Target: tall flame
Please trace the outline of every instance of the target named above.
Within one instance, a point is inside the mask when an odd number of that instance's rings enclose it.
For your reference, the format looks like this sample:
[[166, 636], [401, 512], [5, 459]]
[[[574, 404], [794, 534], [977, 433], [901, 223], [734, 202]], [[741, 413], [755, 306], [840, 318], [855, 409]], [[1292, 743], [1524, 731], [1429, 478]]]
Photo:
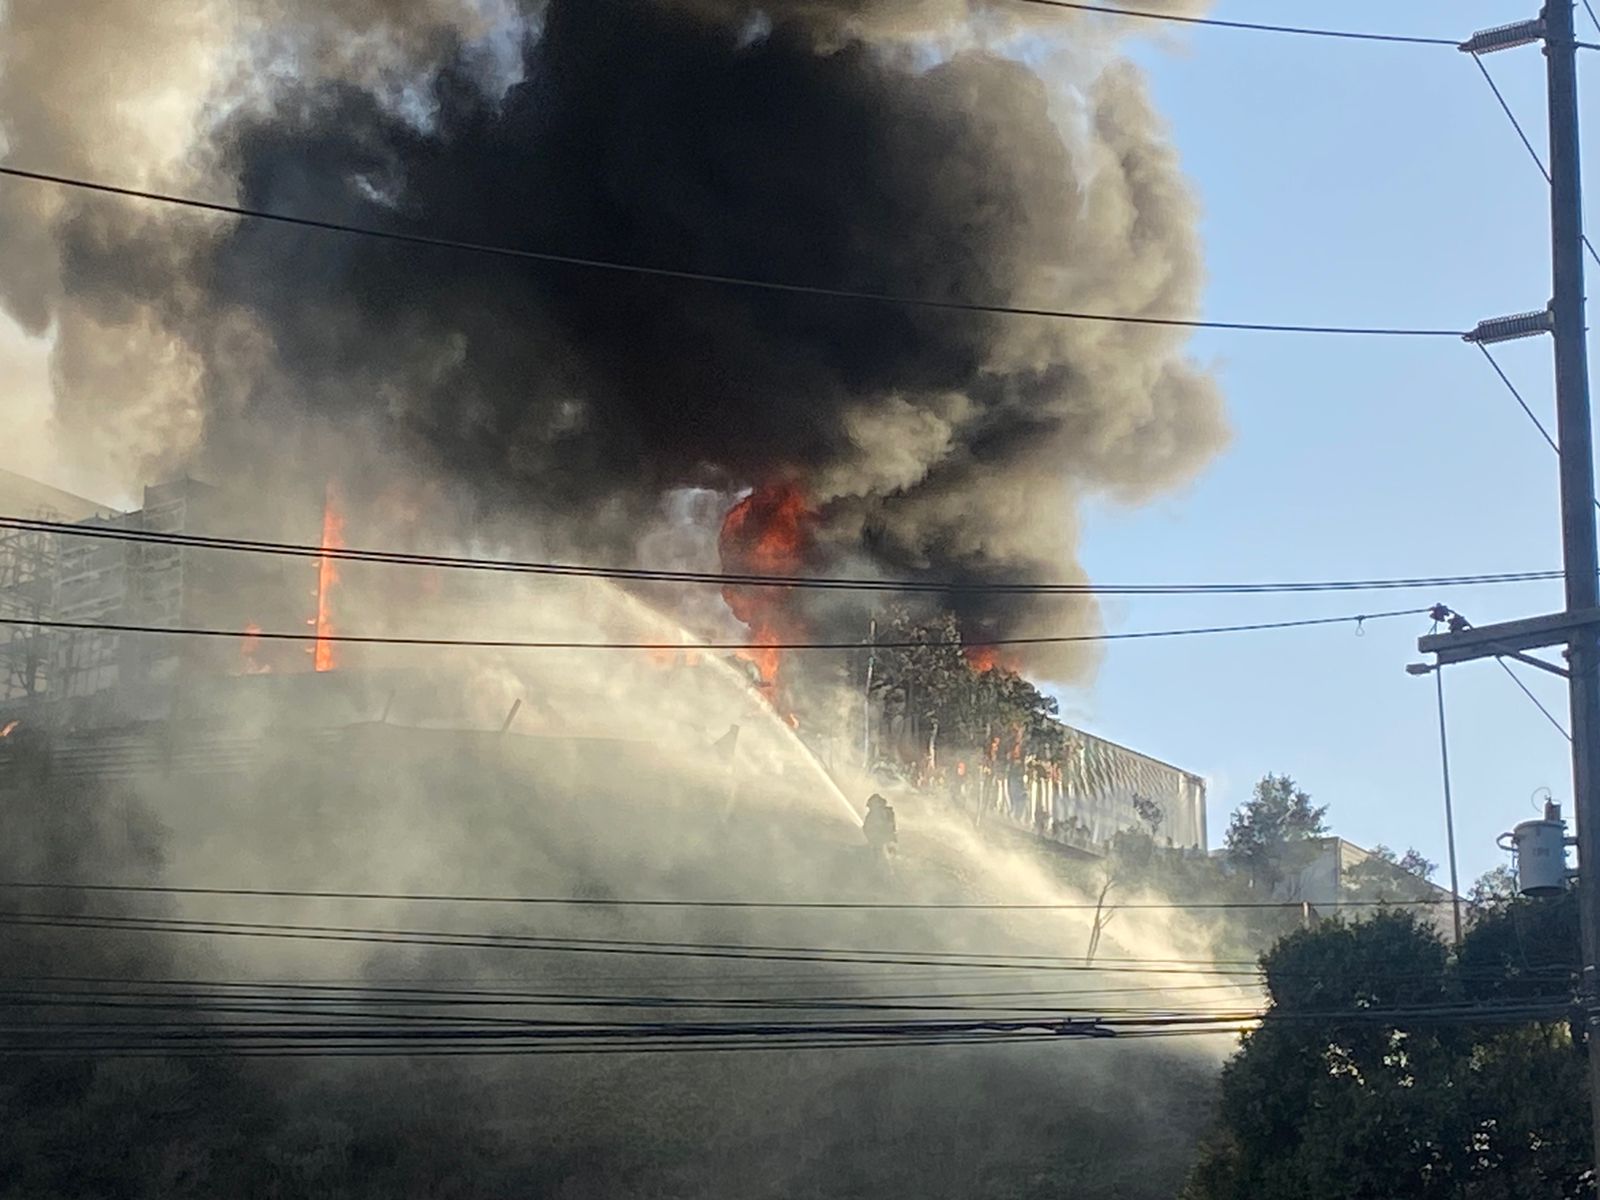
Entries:
[[[333, 590], [339, 579], [336, 559], [324, 554], [319, 556], [316, 594], [315, 639], [313, 650], [314, 671], [321, 672], [334, 670], [338, 665], [336, 645], [331, 639], [334, 632], [333, 615]], [[330, 479], [325, 492], [320, 548], [324, 551], [343, 548], [344, 519], [339, 509], [337, 488]]]
[[[793, 575], [804, 566], [809, 540], [810, 514], [803, 489], [794, 482], [778, 482], [755, 489], [729, 510], [722, 527], [718, 546], [724, 570], [738, 575]], [[751, 647], [737, 653], [755, 666], [764, 688], [772, 689], [776, 685], [782, 661], [781, 645], [804, 636], [803, 624], [789, 608], [790, 589], [779, 587], [745, 587], [730, 585], [723, 588], [723, 598], [735, 616], [751, 629]]]

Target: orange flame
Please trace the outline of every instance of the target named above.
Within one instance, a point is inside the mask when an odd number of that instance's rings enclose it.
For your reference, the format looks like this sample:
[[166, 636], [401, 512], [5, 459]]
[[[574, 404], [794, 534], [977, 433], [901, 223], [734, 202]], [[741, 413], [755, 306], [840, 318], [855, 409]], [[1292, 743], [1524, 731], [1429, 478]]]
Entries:
[[993, 646], [975, 645], [963, 647], [962, 652], [968, 663], [977, 671], [981, 673], [987, 673], [996, 669], [999, 664], [999, 657], [997, 649]]
[[0, 739], [8, 738], [20, 726], [20, 719], [14, 719], [9, 721], [2, 727], [0, 727]]
[[[334, 670], [338, 664], [335, 642], [329, 639], [334, 634], [332, 592], [339, 579], [336, 559], [324, 554], [318, 558], [318, 572], [316, 593], [315, 642], [313, 649], [314, 671], [323, 672]], [[331, 479], [326, 487], [320, 546], [323, 551], [343, 548], [344, 519], [338, 508], [338, 493]]]
[[970, 666], [979, 673], [986, 673], [997, 670], [1006, 673], [1017, 673], [1019, 660], [1004, 649], [993, 645], [976, 644], [963, 647], [962, 654]]
[[[723, 568], [733, 574], [764, 575], [790, 575], [802, 568], [808, 551], [810, 514], [802, 488], [794, 482], [782, 482], [757, 488], [730, 509], [720, 530], [719, 547]], [[802, 624], [788, 609], [789, 588], [724, 586], [723, 598], [736, 617], [751, 629], [751, 646], [737, 653], [756, 667], [763, 687], [772, 689], [777, 683], [784, 643], [798, 640], [804, 633]]]

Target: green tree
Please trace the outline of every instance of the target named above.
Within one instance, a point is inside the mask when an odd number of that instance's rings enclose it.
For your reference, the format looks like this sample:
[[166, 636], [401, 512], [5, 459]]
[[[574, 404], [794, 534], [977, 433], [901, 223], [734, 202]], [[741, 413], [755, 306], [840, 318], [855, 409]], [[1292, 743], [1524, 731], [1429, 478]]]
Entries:
[[931, 747], [975, 757], [999, 739], [1002, 756], [1009, 755], [1020, 743], [1024, 754], [1053, 762], [1061, 755], [1066, 733], [1058, 718], [1058, 704], [1017, 673], [998, 666], [979, 670], [965, 655], [956, 618], [948, 613], [929, 618], [918, 617], [902, 607], [889, 610], [879, 627], [882, 640], [890, 644], [873, 651], [873, 695], [880, 705], [904, 714], [904, 724], [894, 745], [880, 747], [880, 753], [909, 762], [922, 758]]
[[1437, 869], [1437, 865], [1414, 848], [1408, 848], [1402, 856], [1381, 843], [1368, 852], [1365, 859], [1345, 871], [1344, 880], [1349, 898], [1364, 901], [1392, 901], [1424, 898], [1427, 889], [1422, 886]]
[[1406, 852], [1397, 860], [1395, 865], [1401, 870], [1424, 880], [1430, 879], [1438, 868], [1438, 864], [1428, 859], [1420, 852], [1414, 848], [1408, 848]]
[[1518, 894], [1516, 875], [1511, 869], [1500, 864], [1479, 877], [1473, 884], [1467, 896], [1469, 906], [1475, 914], [1496, 909], [1514, 900]]
[[1288, 776], [1267, 774], [1255, 785], [1251, 799], [1232, 814], [1225, 840], [1225, 853], [1230, 865], [1246, 874], [1254, 886], [1270, 888], [1278, 883], [1301, 859], [1301, 852], [1308, 840], [1326, 835], [1326, 806], [1313, 806], [1310, 796]]
[[[1585, 1066], [1560, 1015], [1572, 993], [1561, 959], [1540, 958], [1561, 946], [1575, 954], [1575, 929], [1558, 907], [1517, 902], [1519, 915], [1507, 911], [1470, 932], [1454, 962], [1434, 929], [1406, 912], [1385, 912], [1355, 924], [1334, 923], [1285, 937], [1262, 960], [1270, 1002], [1265, 1016], [1224, 1070], [1218, 1128], [1205, 1146], [1185, 1191], [1185, 1200], [1486, 1200], [1592, 1197]], [[1508, 1026], [1484, 1010], [1511, 1005], [1547, 1010], [1549, 1017]], [[1517, 945], [1518, 932], [1533, 957], [1524, 966]], [[1462, 1014], [1464, 1005], [1474, 1005], [1479, 1021]]]

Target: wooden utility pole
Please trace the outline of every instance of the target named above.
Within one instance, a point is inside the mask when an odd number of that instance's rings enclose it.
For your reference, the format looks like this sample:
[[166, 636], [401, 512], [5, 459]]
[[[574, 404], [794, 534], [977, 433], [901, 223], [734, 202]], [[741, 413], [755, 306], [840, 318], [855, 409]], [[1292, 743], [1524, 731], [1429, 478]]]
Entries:
[[[1418, 649], [1437, 654], [1436, 667], [1484, 657], [1511, 657], [1568, 678], [1571, 721], [1574, 811], [1579, 859], [1578, 885], [1583, 965], [1581, 988], [1590, 1067], [1591, 1112], [1596, 1152], [1600, 1156], [1600, 1027], [1595, 968], [1600, 961], [1600, 654], [1600, 563], [1597, 559], [1594, 471], [1585, 323], [1584, 264], [1576, 69], [1575, 0], [1547, 0], [1540, 18], [1477, 33], [1459, 48], [1475, 56], [1542, 41], [1547, 64], [1553, 293], [1547, 310], [1482, 322], [1466, 339], [1481, 345], [1549, 332], [1553, 338], [1560, 470], [1560, 493], [1565, 575], [1565, 611], [1547, 616], [1471, 629], [1454, 621], [1451, 632], [1421, 638]], [[1566, 669], [1528, 654], [1528, 650], [1563, 644], [1568, 648]]]

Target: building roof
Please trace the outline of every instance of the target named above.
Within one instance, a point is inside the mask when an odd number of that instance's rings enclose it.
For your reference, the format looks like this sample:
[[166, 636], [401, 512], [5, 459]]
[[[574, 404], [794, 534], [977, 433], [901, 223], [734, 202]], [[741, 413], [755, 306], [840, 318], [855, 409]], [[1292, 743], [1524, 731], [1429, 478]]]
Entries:
[[116, 511], [110, 507], [0, 467], [0, 513], [13, 516], [36, 516], [45, 511], [70, 521], [84, 520], [98, 513]]

